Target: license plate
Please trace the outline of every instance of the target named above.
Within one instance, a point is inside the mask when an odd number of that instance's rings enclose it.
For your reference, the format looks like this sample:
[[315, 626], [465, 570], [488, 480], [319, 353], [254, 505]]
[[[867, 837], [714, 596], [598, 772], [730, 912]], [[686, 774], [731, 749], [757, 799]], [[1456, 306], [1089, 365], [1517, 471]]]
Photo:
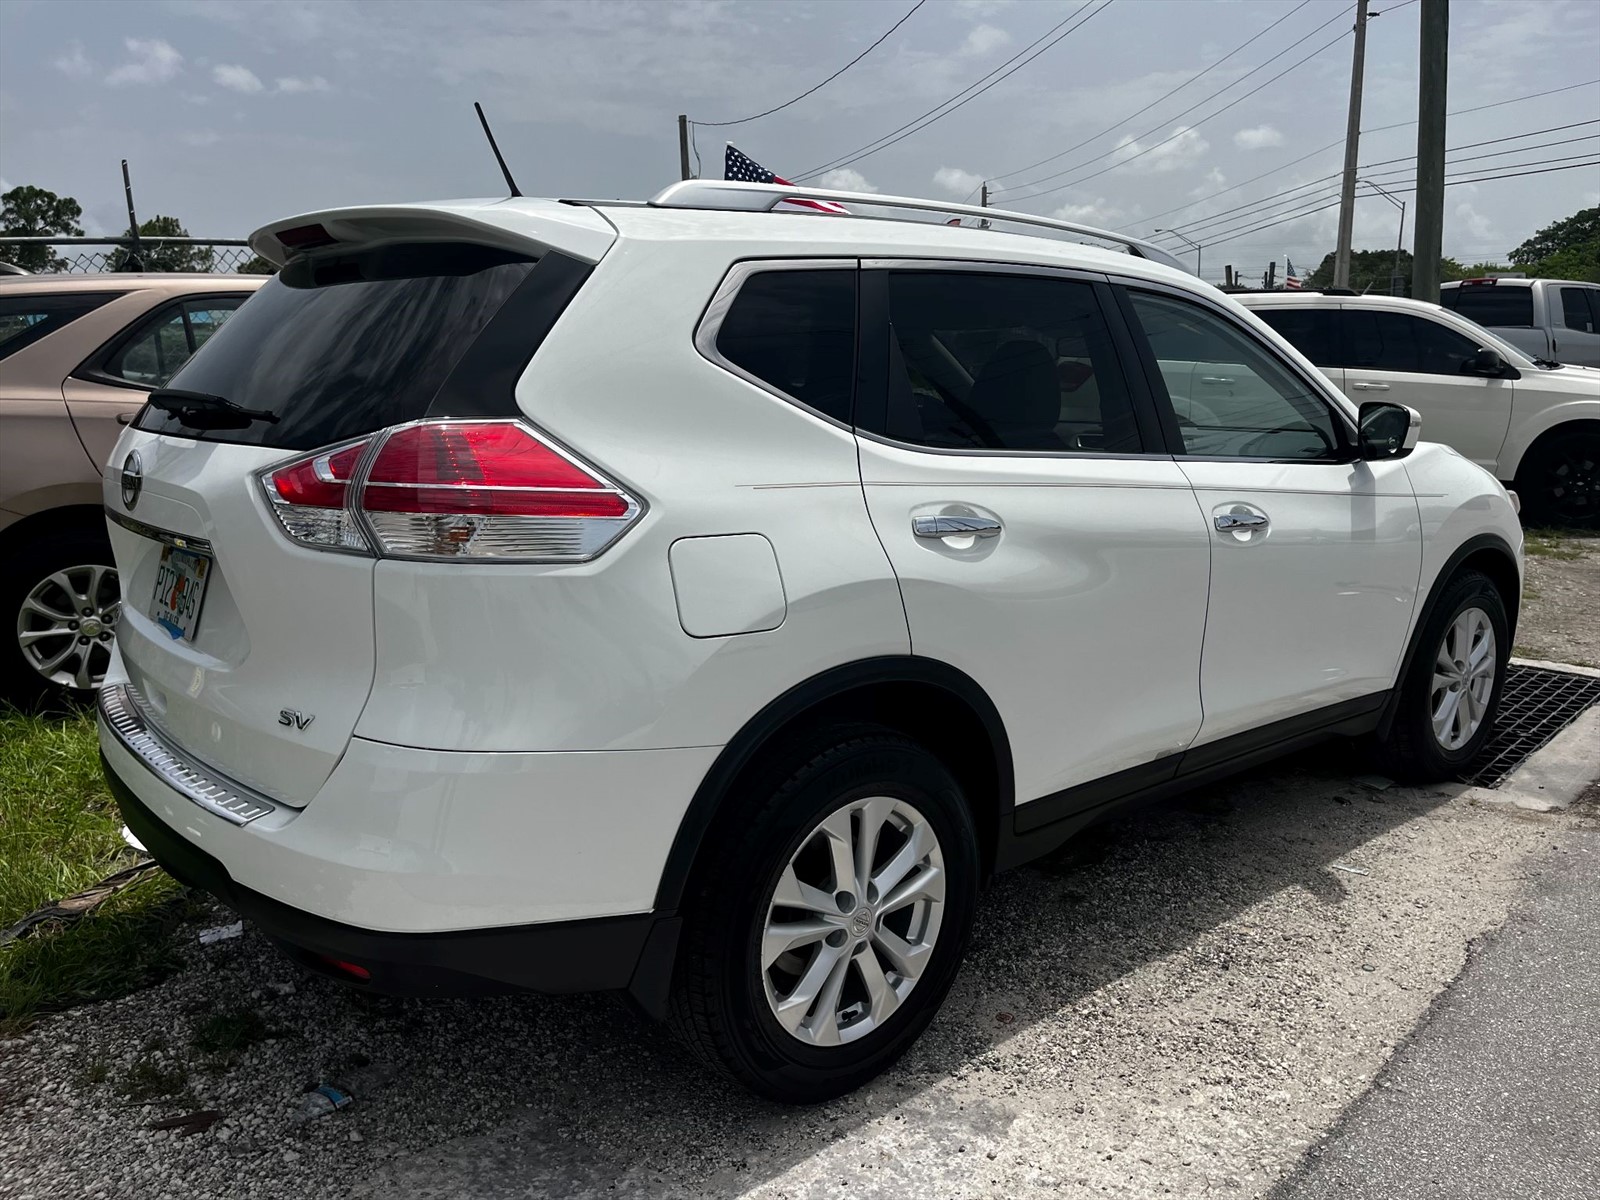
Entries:
[[149, 614], [174, 640], [192, 641], [211, 568], [211, 558], [169, 546], [163, 548]]

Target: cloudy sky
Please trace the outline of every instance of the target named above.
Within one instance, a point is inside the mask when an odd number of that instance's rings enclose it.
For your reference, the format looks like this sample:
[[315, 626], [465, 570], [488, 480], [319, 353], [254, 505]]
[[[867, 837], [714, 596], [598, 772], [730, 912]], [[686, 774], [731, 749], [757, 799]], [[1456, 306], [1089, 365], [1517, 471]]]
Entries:
[[[911, 9], [914, 0], [621, 0], [342, 2], [338, 0], [0, 0], [0, 184], [34, 184], [79, 199], [92, 232], [115, 232], [123, 221], [118, 159], [130, 159], [141, 215], [176, 214], [195, 235], [242, 236], [268, 219], [327, 206], [496, 193], [501, 183], [469, 106], [483, 100], [524, 192], [547, 195], [645, 197], [678, 176], [676, 113], [692, 117], [704, 174], [719, 176], [725, 140], [788, 178], [961, 201], [991, 179], [997, 204], [1140, 232], [1177, 225], [1206, 245], [1206, 275], [1228, 262], [1255, 270], [1287, 253], [1306, 271], [1332, 248], [1336, 214], [1327, 204], [1342, 159], [1354, 5], [1330, 0], [928, 0], [853, 68], [800, 102], [752, 122], [719, 128], [802, 94], [862, 52]], [[1468, 262], [1500, 256], [1535, 229], [1600, 200], [1600, 5], [1593, 0], [1454, 0], [1450, 48], [1450, 173], [1467, 181], [1448, 190], [1445, 252]], [[1409, 203], [1415, 140], [1419, 3], [1377, 0], [1368, 38], [1362, 172]], [[1356, 247], [1393, 246], [1399, 211], [1366, 188], [1356, 215]], [[1477, 177], [1576, 164], [1578, 168], [1471, 183]], [[920, 128], [916, 119], [969, 96], [969, 102]], [[1578, 83], [1553, 95], [1498, 103]]]

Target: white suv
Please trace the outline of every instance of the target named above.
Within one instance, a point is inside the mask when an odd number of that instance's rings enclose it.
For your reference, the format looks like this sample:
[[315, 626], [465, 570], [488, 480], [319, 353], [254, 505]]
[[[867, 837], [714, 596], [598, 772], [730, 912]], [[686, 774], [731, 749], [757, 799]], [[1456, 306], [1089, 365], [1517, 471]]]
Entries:
[[[1147, 258], [1061, 240], [1059, 222], [956, 209], [1023, 233], [916, 220], [932, 203], [780, 187], [684, 182], [645, 204], [516, 200], [338, 210], [269, 225], [252, 244], [284, 267], [121, 436], [104, 495], [128, 605], [99, 710], [107, 775], [133, 833], [178, 876], [217, 893], [312, 968], [368, 987], [430, 994], [498, 987], [625, 990], [739, 1080], [772, 1098], [816, 1101], [882, 1071], [929, 1022], [957, 971], [985, 878], [1044, 853], [1125, 801], [1161, 796], [1330, 735], [1377, 734], [1395, 770], [1430, 778], [1458, 772], [1489, 736], [1517, 617], [1522, 541], [1512, 499], [1488, 474], [1438, 445], [1415, 445], [1415, 413], [1395, 405], [1356, 410], [1280, 337], [1211, 287]], [[767, 210], [794, 195], [850, 205], [850, 217]]]
[[1415, 408], [1422, 414], [1430, 439], [1445, 443], [1516, 488], [1528, 519], [1600, 529], [1600, 370], [1532, 358], [1490, 330], [1440, 306], [1409, 299], [1302, 292], [1243, 293], [1236, 297], [1311, 359], [1333, 383], [1359, 400], [1383, 398]]

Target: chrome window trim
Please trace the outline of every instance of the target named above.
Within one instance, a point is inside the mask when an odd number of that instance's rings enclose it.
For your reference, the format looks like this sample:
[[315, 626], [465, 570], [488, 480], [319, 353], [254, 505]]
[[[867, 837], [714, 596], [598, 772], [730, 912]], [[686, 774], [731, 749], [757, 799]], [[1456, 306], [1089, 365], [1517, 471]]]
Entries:
[[278, 806], [259, 794], [236, 783], [182, 753], [153, 729], [144, 712], [135, 689], [126, 685], [104, 685], [98, 695], [98, 709], [104, 727], [153, 774], [197, 806], [233, 824], [242, 826], [278, 811]]
[[[821, 411], [739, 366], [723, 356], [717, 346], [717, 339], [723, 322], [744, 283], [754, 275], [771, 271], [796, 270], [858, 270], [859, 259], [828, 257], [739, 260], [731, 265], [707, 305], [696, 327], [693, 341], [696, 351], [715, 366], [837, 428], [854, 433], [852, 424]], [[856, 320], [858, 340], [860, 335], [859, 302]]]

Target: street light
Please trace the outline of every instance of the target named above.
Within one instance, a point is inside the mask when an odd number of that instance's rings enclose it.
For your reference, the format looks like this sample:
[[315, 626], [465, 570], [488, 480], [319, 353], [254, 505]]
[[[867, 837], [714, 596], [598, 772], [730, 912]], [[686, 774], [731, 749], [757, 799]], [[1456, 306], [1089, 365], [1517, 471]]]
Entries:
[[1377, 184], [1365, 179], [1358, 178], [1356, 182], [1364, 184], [1380, 194], [1399, 209], [1400, 215], [1395, 264], [1391, 281], [1391, 293], [1396, 295], [1395, 288], [1399, 285], [1401, 274], [1401, 259], [1403, 248], [1406, 204]]
[[1203, 246], [1182, 233], [1171, 229], [1155, 229], [1155, 234], [1166, 233], [1180, 238], [1197, 252], [1196, 267], [1196, 276], [1203, 279], [1201, 267], [1201, 258]]

